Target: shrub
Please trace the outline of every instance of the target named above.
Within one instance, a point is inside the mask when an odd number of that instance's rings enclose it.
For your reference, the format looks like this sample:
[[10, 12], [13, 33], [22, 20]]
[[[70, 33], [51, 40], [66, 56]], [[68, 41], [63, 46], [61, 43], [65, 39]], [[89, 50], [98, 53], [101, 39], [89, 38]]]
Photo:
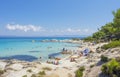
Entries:
[[79, 68], [80, 71], [84, 71], [85, 69], [85, 67], [83, 66]]
[[120, 57], [116, 57], [116, 61], [120, 63]]
[[117, 59], [112, 59], [111, 61], [103, 65], [101, 69], [103, 74], [104, 74], [110, 77], [120, 77], [120, 63], [115, 60]]
[[83, 75], [83, 71], [86, 69], [84, 67], [80, 67], [75, 73], [75, 77], [82, 77]]
[[118, 47], [120, 46], [120, 41], [114, 41], [110, 42], [110, 43], [103, 46], [101, 47], [104, 49], [106, 49]]
[[33, 71], [30, 69], [26, 71], [29, 72], [31, 73]]
[[23, 77], [27, 77], [27, 75], [23, 75], [25, 76], [21, 76]]
[[76, 71], [76, 76], [74, 77], [82, 77], [83, 76], [83, 72], [81, 71]]
[[33, 73], [31, 77], [38, 77], [34, 74]]
[[109, 59], [107, 59], [109, 58], [103, 55], [101, 55], [101, 61], [104, 62], [108, 62]]
[[4, 70], [0, 70], [0, 74], [1, 76], [4, 72]]
[[92, 68], [96, 65], [92, 64], [94, 65], [90, 65], [90, 68]]
[[102, 65], [101, 71], [103, 72], [101, 73], [108, 74], [107, 69], [108, 69], [107, 64], [103, 64], [105, 65]]
[[117, 65], [114, 71], [117, 76], [120, 77], [120, 64], [118, 67]]
[[37, 74], [41, 75], [45, 75], [46, 74], [45, 71], [41, 71]]
[[49, 67], [44, 67], [41, 69], [50, 71], [53, 70]]

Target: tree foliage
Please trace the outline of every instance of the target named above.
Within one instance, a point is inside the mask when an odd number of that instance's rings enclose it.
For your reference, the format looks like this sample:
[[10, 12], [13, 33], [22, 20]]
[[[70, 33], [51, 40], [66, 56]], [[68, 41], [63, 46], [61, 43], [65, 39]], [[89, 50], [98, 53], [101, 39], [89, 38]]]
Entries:
[[110, 23], [106, 24], [106, 25], [101, 27], [101, 31], [105, 33], [105, 35], [111, 35], [115, 33], [116, 29], [115, 27], [114, 29], [114, 24], [113, 23]]
[[91, 36], [88, 37], [84, 39], [85, 42], [94, 41], [93, 37]]
[[107, 44], [102, 46], [103, 49], [106, 49], [118, 47], [120, 46], [120, 41], [119, 40], [117, 41], [111, 41], [111, 42]]
[[103, 31], [99, 31], [93, 34], [93, 38], [97, 39], [101, 39], [104, 35], [105, 37], [105, 33]]
[[114, 22], [114, 26], [117, 28], [117, 32], [120, 31], [120, 9], [117, 10], [117, 11], [113, 13], [114, 17], [113, 22]]
[[[113, 12], [113, 15], [114, 17], [112, 22], [106, 24], [100, 28], [97, 32], [93, 33], [94, 34], [90, 37], [87, 37], [87, 39], [84, 39], [87, 41], [88, 39], [88, 41], [92, 39], [93, 40], [97, 40], [106, 39], [104, 38], [111, 39], [116, 38], [118, 41], [120, 38], [120, 9], [118, 9], [118, 10]], [[109, 36], [109, 37], [108, 38], [108, 36]], [[113, 38], [113, 36], [114, 36], [114, 37]], [[109, 41], [110, 40], [108, 40], [108, 41]]]

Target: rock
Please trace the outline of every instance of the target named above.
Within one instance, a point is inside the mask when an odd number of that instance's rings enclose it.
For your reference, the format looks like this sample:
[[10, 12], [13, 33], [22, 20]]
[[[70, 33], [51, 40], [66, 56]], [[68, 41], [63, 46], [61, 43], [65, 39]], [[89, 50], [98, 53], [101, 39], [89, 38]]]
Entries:
[[8, 67], [15, 70], [21, 70], [23, 67], [23, 65], [19, 64], [15, 63], [17, 64], [13, 64]]
[[4, 62], [0, 62], [0, 69], [2, 70], [6, 68], [4, 67], [8, 64]]

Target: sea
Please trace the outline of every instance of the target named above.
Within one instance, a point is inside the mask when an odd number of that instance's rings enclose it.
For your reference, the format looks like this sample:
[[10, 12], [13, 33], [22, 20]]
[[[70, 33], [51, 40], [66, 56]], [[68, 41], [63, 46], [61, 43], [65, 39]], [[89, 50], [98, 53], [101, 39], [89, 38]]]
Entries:
[[80, 46], [80, 44], [67, 43], [59, 42], [42, 42], [42, 40], [50, 40], [54, 39], [58, 40], [62, 40], [71, 39], [75, 37], [0, 37], [0, 59], [10, 60], [11, 59], [15, 59], [27, 61], [34, 61], [38, 60], [45, 61], [48, 59], [49, 59], [49, 55], [53, 55], [51, 56], [62, 58], [67, 56], [68, 55], [64, 55], [59, 52], [61, 52], [63, 48], [70, 50], [74, 50]]

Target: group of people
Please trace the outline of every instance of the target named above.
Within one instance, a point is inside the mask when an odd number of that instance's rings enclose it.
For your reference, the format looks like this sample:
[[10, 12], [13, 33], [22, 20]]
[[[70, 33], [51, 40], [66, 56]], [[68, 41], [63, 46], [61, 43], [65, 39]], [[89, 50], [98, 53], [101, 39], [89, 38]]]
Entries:
[[46, 63], [51, 64], [58, 65], [59, 63], [59, 61], [57, 60], [53, 61], [46, 61]]
[[61, 54], [71, 54], [72, 52], [73, 51], [63, 48]]
[[[75, 59], [77, 59], [75, 57], [77, 56], [78, 59], [78, 55], [80, 57], [84, 55], [84, 56], [87, 56], [90, 51], [87, 47], [85, 50], [82, 51], [79, 51], [77, 50], [76, 52], [74, 49], [73, 51], [69, 51], [68, 50], [64, 48], [62, 49], [62, 52], [65, 52], [61, 54], [68, 54], [68, 52], [72, 52], [70, 54], [73, 55], [74, 57], [72, 57], [70, 58], [70, 62], [75, 62]], [[57, 65], [59, 64], [59, 61], [60, 59], [59, 58], [56, 59], [55, 57], [53, 58], [52, 59], [54, 59], [54, 61], [46, 61], [46, 63]], [[53, 57], [53, 56], [52, 56]], [[51, 58], [50, 59], [51, 59]]]

